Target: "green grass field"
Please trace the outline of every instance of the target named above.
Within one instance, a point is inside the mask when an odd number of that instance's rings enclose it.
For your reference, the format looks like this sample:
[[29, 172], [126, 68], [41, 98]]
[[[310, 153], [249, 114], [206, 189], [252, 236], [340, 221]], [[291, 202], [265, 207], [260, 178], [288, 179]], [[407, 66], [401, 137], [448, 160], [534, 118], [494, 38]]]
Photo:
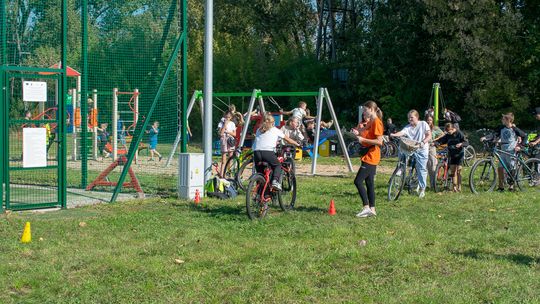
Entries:
[[[228, 201], [204, 200], [204, 206], [195, 208], [190, 202], [171, 199], [154, 199], [92, 206], [41, 214], [31, 213], [15, 213], [0, 215], [0, 303], [280, 303], [314, 302], [319, 303], [361, 302], [384, 303], [533, 303], [540, 301], [540, 222], [539, 193], [494, 193], [478, 196], [468, 193], [428, 194], [424, 200], [405, 194], [396, 204], [385, 201], [387, 175], [377, 175], [378, 218], [358, 219], [354, 217], [361, 207], [351, 178], [300, 177], [298, 209], [286, 214], [275, 208], [263, 222], [250, 222], [246, 216], [243, 197]], [[18, 243], [26, 220], [32, 222], [33, 242], [29, 244]], [[338, 214], [332, 217], [326, 214], [330, 199], [334, 199]], [[366, 246], [359, 245], [361, 240], [367, 240]]]

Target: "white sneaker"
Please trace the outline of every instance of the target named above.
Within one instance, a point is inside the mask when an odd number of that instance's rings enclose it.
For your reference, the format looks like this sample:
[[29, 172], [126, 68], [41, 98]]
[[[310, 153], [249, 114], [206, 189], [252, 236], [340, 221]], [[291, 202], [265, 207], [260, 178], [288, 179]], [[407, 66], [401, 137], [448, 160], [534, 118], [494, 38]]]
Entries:
[[416, 193], [419, 193], [420, 191], [420, 187], [418, 184], [415, 190]]
[[419, 194], [419, 198], [424, 198], [425, 196], [425, 189], [421, 189], [423, 190], [420, 190]]
[[371, 210], [372, 209], [366, 208], [364, 209], [356, 215], [356, 217], [361, 218], [369, 217], [375, 215]]
[[282, 189], [281, 184], [277, 181], [276, 180], [272, 181], [272, 184], [271, 184], [274, 189], [278, 191], [281, 191]]

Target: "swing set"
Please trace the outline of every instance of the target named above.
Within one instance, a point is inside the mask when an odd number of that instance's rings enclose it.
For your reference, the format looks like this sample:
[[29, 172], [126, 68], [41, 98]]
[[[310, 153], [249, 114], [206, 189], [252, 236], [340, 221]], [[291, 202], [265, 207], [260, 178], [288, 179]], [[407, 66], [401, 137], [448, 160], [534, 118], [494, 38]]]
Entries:
[[[270, 113], [276, 117], [276, 126], [280, 128], [285, 124], [282, 113], [278, 112], [267, 112], [265, 105], [265, 98], [279, 109], [282, 109], [274, 97], [314, 97], [316, 100], [317, 113], [316, 118], [316, 126], [321, 126], [321, 119], [323, 112], [323, 107], [325, 103], [334, 122], [337, 137], [345, 158], [345, 161], [348, 166], [349, 172], [353, 172], [352, 164], [346, 148], [345, 142], [341, 133], [338, 120], [334, 110], [330, 96], [326, 88], [321, 88], [317, 91], [313, 92], [264, 92], [259, 89], [253, 89], [252, 92], [240, 92], [224, 93], [214, 92], [212, 96], [227, 106], [227, 104], [219, 98], [244, 97], [249, 97], [250, 99], [244, 122], [237, 147], [244, 147], [248, 134], [248, 130], [250, 126], [250, 122], [255, 121], [254, 131], [262, 121], [263, 114]], [[316, 127], [315, 138], [313, 144], [306, 148], [311, 151], [310, 155], [312, 160], [311, 174], [316, 176], [317, 170], [317, 157], [321, 144], [328, 138], [321, 138], [321, 129]], [[187, 114], [188, 120], [195, 104], [198, 103], [202, 110], [204, 103], [202, 91], [195, 91], [190, 100], [187, 110]], [[170, 154], [167, 160], [166, 166], [170, 165], [179, 144], [182, 135], [179, 131]], [[251, 115], [254, 111], [257, 103], [258, 109], [258, 115]], [[201, 111], [201, 118], [204, 122], [203, 112]]]

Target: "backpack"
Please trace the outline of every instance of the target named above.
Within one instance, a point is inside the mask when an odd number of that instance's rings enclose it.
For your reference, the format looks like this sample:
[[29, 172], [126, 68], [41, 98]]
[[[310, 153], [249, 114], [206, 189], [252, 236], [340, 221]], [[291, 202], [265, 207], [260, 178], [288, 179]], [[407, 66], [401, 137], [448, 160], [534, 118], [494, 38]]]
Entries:
[[238, 193], [236, 189], [236, 183], [233, 181], [220, 178], [216, 176], [208, 180], [205, 186], [205, 190], [208, 197], [215, 197], [221, 199], [227, 199], [237, 197]]

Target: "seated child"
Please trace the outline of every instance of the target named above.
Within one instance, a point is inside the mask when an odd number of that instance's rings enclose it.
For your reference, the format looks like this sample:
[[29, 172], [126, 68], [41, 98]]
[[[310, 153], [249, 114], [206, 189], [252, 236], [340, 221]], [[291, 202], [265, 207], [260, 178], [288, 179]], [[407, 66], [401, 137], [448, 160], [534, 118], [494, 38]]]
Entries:
[[290, 117], [287, 123], [282, 129], [283, 133], [290, 138], [299, 144], [303, 142], [305, 138], [303, 134], [300, 129], [300, 124], [298, 118], [294, 117]]

